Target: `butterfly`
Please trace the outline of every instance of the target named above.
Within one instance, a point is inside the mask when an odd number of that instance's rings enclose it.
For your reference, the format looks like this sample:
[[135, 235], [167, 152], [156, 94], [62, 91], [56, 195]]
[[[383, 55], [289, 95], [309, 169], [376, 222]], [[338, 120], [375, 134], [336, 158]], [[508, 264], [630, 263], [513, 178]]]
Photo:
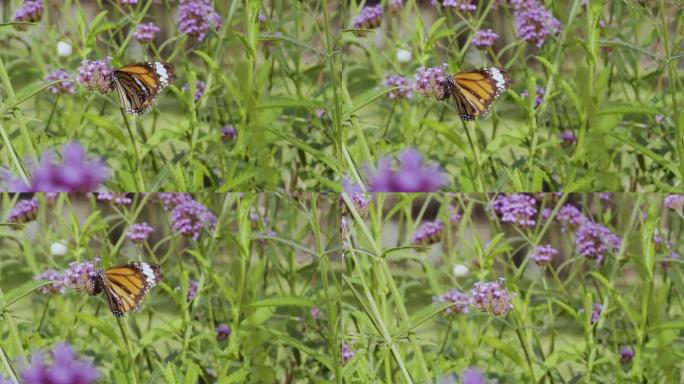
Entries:
[[157, 285], [162, 278], [162, 273], [159, 265], [140, 262], [136, 262], [97, 271], [96, 286], [94, 295], [104, 291], [110, 309], [114, 316], [119, 317], [123, 317], [127, 312], [138, 310], [143, 299], [150, 289]]
[[150, 109], [159, 93], [176, 79], [174, 70], [171, 64], [155, 61], [149, 61], [129, 64], [113, 70], [113, 76], [114, 82], [120, 98], [120, 105], [127, 113], [135, 115], [141, 115]]
[[447, 77], [447, 97], [453, 97], [462, 120], [473, 120], [484, 115], [488, 112], [493, 101], [509, 88], [512, 82], [510, 74], [506, 69], [494, 67], [487, 67], [463, 72]]

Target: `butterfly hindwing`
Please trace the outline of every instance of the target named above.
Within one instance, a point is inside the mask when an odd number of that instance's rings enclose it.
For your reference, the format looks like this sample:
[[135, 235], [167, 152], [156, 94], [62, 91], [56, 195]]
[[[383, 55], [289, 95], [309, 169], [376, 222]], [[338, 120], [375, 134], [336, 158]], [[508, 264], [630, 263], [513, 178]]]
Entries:
[[153, 104], [159, 93], [176, 79], [175, 73], [171, 64], [161, 62], [149, 61], [129, 64], [114, 70], [114, 82], [120, 97], [121, 107], [128, 113], [136, 115], [140, 115], [147, 111]]
[[510, 86], [511, 82], [510, 74], [506, 69], [494, 67], [486, 67], [484, 68], [462, 72], [449, 77], [449, 90], [450, 96], [454, 99], [461, 118], [465, 120], [473, 120], [477, 117], [483, 116], [488, 112], [492, 102], [502, 94]]
[[138, 309], [144, 297], [162, 278], [160, 267], [154, 264], [138, 262], [114, 267], [99, 272], [100, 281], [112, 313], [117, 317], [123, 317], [128, 311], [134, 311]]

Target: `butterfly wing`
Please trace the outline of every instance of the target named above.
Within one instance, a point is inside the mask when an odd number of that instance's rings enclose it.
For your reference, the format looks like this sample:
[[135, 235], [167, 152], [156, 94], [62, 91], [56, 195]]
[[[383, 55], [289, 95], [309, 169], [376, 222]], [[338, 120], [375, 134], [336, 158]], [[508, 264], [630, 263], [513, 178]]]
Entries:
[[134, 311], [138, 309], [144, 297], [152, 287], [158, 284], [162, 277], [160, 266], [153, 264], [137, 262], [110, 268], [104, 271], [99, 272], [100, 280], [112, 313], [117, 317], [123, 317], [128, 311]]
[[141, 62], [137, 63], [129, 64], [114, 70], [114, 80], [120, 99], [121, 107], [128, 113], [136, 115], [140, 115], [146, 112], [153, 104], [159, 93], [176, 79], [176, 75], [171, 64], [160, 62]]
[[484, 68], [462, 72], [450, 77], [449, 82], [449, 88], [450, 96], [454, 99], [459, 112], [460, 117], [465, 120], [473, 120], [477, 117], [485, 115], [488, 111], [493, 101], [509, 88], [512, 82], [509, 72], [506, 69], [494, 67], [486, 67]]

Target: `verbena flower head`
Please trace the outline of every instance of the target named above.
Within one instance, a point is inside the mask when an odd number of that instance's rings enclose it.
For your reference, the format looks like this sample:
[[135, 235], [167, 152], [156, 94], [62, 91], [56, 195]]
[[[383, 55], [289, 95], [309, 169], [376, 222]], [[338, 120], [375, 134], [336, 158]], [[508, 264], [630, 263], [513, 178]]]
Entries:
[[401, 87], [385, 94], [385, 97], [391, 100], [398, 100], [405, 99], [410, 100], [412, 97], [412, 93], [411, 88], [406, 78], [402, 76], [398, 75], [388, 75], [383, 81], [383, 86], [388, 88], [395, 87]]
[[127, 193], [123, 192], [98, 192], [96, 195], [98, 201], [111, 203], [114, 205], [129, 205], [132, 203], [132, 199], [128, 195]]
[[660, 114], [659, 114], [655, 116], [655, 120], [657, 124], [661, 124], [662, 125], [665, 121], [666, 119], [664, 115]]
[[144, 221], [143, 223], [137, 223], [130, 226], [126, 235], [128, 239], [135, 243], [140, 244], [146, 241], [150, 235], [154, 232], [154, 228]]
[[[354, 207], [361, 218], [367, 217], [369, 210], [369, 199], [367, 194], [363, 193], [355, 192], [350, 193], [345, 193], [351, 201]], [[340, 201], [341, 211], [342, 215], [350, 214], [350, 211], [347, 207], [346, 203], [342, 196], [340, 196]]]
[[126, 5], [136, 5], [138, 2], [138, 0], [120, 0], [121, 4]]
[[673, 195], [669, 195], [664, 198], [664, 204], [667, 208], [678, 211], [681, 211], [684, 206], [684, 195], [672, 194]]
[[497, 196], [491, 206], [494, 211], [501, 216], [502, 222], [515, 224], [517, 225], [531, 227], [535, 225], [534, 217], [537, 213], [536, 200], [530, 196], [525, 194], [502, 195]]
[[563, 231], [568, 230], [574, 230], [582, 225], [587, 219], [580, 211], [578, 208], [571, 204], [565, 204], [560, 208], [555, 217], [556, 221], [561, 224]]
[[156, 35], [160, 30], [158, 26], [151, 22], [146, 23], [139, 23], [133, 36], [140, 42], [143, 43], [147, 43], [151, 42], [155, 39]]
[[486, 384], [485, 378], [483, 374], [479, 369], [475, 368], [467, 368], [462, 372], [461, 377], [461, 384]]
[[439, 242], [441, 238], [444, 227], [443, 223], [439, 220], [424, 222], [419, 228], [414, 235], [413, 240], [413, 244], [427, 246]]
[[98, 266], [96, 265], [100, 263], [100, 258], [96, 258], [91, 261], [81, 262], [82, 263], [75, 262], [71, 262], [65, 273], [65, 280], [67, 285], [71, 288], [79, 292], [86, 294], [93, 295], [97, 293], [99, 288], [97, 282]]
[[[545, 91], [543, 87], [537, 87], [536, 90], [536, 94], [534, 103], [534, 107], [537, 108], [542, 103], [545, 93]], [[521, 94], [522, 97], [526, 98], [529, 96], [529, 92], [526, 88]]]
[[483, 50], [493, 46], [494, 42], [499, 38], [499, 35], [490, 29], [486, 29], [478, 31], [473, 35], [472, 44], [479, 49]]
[[22, 6], [15, 12], [13, 20], [15, 22], [37, 22], [41, 20], [43, 12], [43, 5], [42, 0], [24, 0]]
[[573, 131], [571, 130], [565, 130], [560, 134], [560, 138], [564, 146], [570, 146], [575, 144], [576, 142], [576, 137]]
[[214, 9], [210, 0], [181, 0], [179, 6], [177, 16], [179, 30], [185, 34], [194, 38], [201, 43], [210, 29], [220, 29], [221, 25], [221, 17]]
[[[198, 79], [196, 83], [196, 88], [194, 98], [193, 100], [196, 102], [200, 100], [202, 97], [206, 89], [206, 83], [203, 81]], [[187, 91], [189, 90], [189, 85], [187, 84], [182, 87], [182, 91], [186, 92]]]
[[156, 195], [162, 203], [165, 211], [173, 210], [177, 206], [182, 203], [193, 199], [188, 193], [165, 192], [161, 192]]
[[312, 318], [316, 320], [320, 318], [320, 316], [321, 312], [319, 308], [315, 306], [312, 306], [310, 310], [310, 314], [312, 317]]
[[79, 68], [79, 73], [78, 82], [89, 90], [92, 91], [96, 91], [105, 94], [111, 93], [115, 89], [114, 76], [113, 78], [114, 68], [110, 65], [111, 57], [106, 57], [105, 59], [92, 61], [90, 60], [84, 60]]
[[448, 64], [444, 64], [440, 67], [420, 67], [415, 74], [414, 83], [414, 90], [425, 97], [432, 98], [438, 100], [446, 100], [450, 95], [448, 85], [449, 79], [448, 68]]
[[447, 7], [464, 12], [471, 12], [477, 9], [476, 5], [474, 4], [472, 0], [432, 0], [430, 4], [435, 5], [440, 2], [442, 7]]
[[171, 219], [173, 229], [180, 234], [184, 236], [191, 237], [193, 240], [197, 240], [199, 236], [204, 229], [212, 229], [216, 224], [216, 216], [212, 213], [202, 204], [194, 200], [187, 200], [182, 202], [174, 208]]
[[451, 289], [446, 293], [442, 295], [435, 297], [434, 301], [439, 302], [448, 302], [454, 304], [451, 306], [446, 308], [445, 312], [447, 315], [464, 314], [468, 313], [469, 309], [469, 305], [471, 304], [471, 299], [465, 294], [456, 289]]
[[222, 127], [221, 130], [222, 137], [224, 141], [231, 141], [235, 139], [237, 135], [237, 131], [233, 125], [228, 124]]
[[47, 285], [38, 288], [37, 292], [44, 295], [49, 294], [56, 294], [65, 292], [65, 276], [53, 269], [49, 269], [35, 276], [33, 280], [41, 281], [54, 281]]
[[634, 350], [629, 346], [622, 346], [620, 349], [620, 360], [622, 364], [627, 364], [631, 362], [634, 356]]
[[513, 309], [512, 300], [513, 296], [505, 289], [505, 280], [500, 277], [497, 281], [491, 282], [476, 282], [471, 292], [474, 306], [479, 310], [483, 312], [498, 316], [503, 316]]
[[404, 4], [403, 5], [403, 0], [389, 0], [388, 5], [389, 9], [396, 12], [401, 10], [403, 8]]
[[577, 231], [575, 243], [577, 253], [587, 258], [595, 260], [597, 264], [601, 263], [607, 252], [615, 250], [621, 246], [622, 239], [616, 235], [607, 228], [600, 224], [590, 221], [586, 221]]
[[560, 21], [553, 17], [550, 11], [544, 7], [544, 5], [536, 0], [511, 0], [511, 4], [513, 4], [515, 9], [516, 22], [518, 37], [541, 48], [548, 37], [558, 34], [562, 27]]
[[550, 245], [546, 244], [541, 246], [536, 247], [531, 255], [532, 258], [537, 265], [542, 266], [548, 265], [554, 257], [558, 256], [558, 251]]
[[355, 354], [346, 343], [342, 342], [341, 347], [341, 363], [342, 365], [346, 365], [350, 360], [352, 360], [355, 355]]
[[231, 331], [230, 327], [226, 324], [222, 323], [216, 326], [216, 334], [217, 332], [216, 338], [218, 341], [222, 341], [227, 340], [231, 333]]
[[367, 6], [363, 8], [358, 16], [354, 19], [353, 24], [353, 28], [358, 29], [375, 29], [381, 25], [383, 16], [383, 12], [382, 5], [379, 4], [374, 6]]
[[27, 384], [89, 384], [95, 382], [102, 376], [91, 360], [85, 359], [81, 360], [77, 359], [72, 347], [65, 343], [54, 345], [51, 353], [52, 363], [46, 363], [43, 353], [39, 351], [33, 354], [30, 365], [24, 370], [21, 376], [23, 381]]
[[603, 310], [603, 305], [601, 304], [596, 303], [592, 305], [591, 324], [593, 324], [597, 323], [600, 318], [601, 315]]
[[75, 84], [72, 75], [62, 69], [58, 69], [47, 74], [44, 79], [46, 82], [60, 81], [60, 82], [49, 87], [46, 89], [51, 93], [56, 94], [61, 93], [70, 94], [74, 94], [75, 90]]
[[195, 297], [199, 288], [199, 282], [195, 280], [191, 280], [189, 283], [187, 297], [187, 302], [188, 302], [192, 301]]
[[28, 199], [26, 200], [21, 200], [17, 202], [10, 212], [7, 219], [8, 223], [15, 224], [23, 224], [32, 221], [36, 219], [39, 207], [38, 201], [34, 199]]
[[408, 148], [401, 155], [399, 161], [399, 167], [395, 169], [391, 166], [391, 161], [386, 158], [380, 160], [375, 174], [370, 175], [370, 188], [371, 192], [434, 192], [446, 184], [446, 179], [439, 166], [424, 166], [421, 154], [416, 150], [412, 148]]

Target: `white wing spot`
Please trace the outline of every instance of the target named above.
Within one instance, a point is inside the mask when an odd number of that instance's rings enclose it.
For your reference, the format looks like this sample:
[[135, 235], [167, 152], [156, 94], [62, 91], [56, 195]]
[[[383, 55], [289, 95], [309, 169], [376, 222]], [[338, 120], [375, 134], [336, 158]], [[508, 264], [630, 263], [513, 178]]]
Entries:
[[150, 290], [148, 289], [155, 285], [156, 285], [156, 277], [153, 270], [148, 263], [141, 263], [142, 272], [146, 279], [146, 290]]
[[155, 70], [155, 71], [159, 77], [162, 87], [165, 87], [168, 83], [169, 76], [167, 71], [163, 64], [160, 62], [154, 62]]

